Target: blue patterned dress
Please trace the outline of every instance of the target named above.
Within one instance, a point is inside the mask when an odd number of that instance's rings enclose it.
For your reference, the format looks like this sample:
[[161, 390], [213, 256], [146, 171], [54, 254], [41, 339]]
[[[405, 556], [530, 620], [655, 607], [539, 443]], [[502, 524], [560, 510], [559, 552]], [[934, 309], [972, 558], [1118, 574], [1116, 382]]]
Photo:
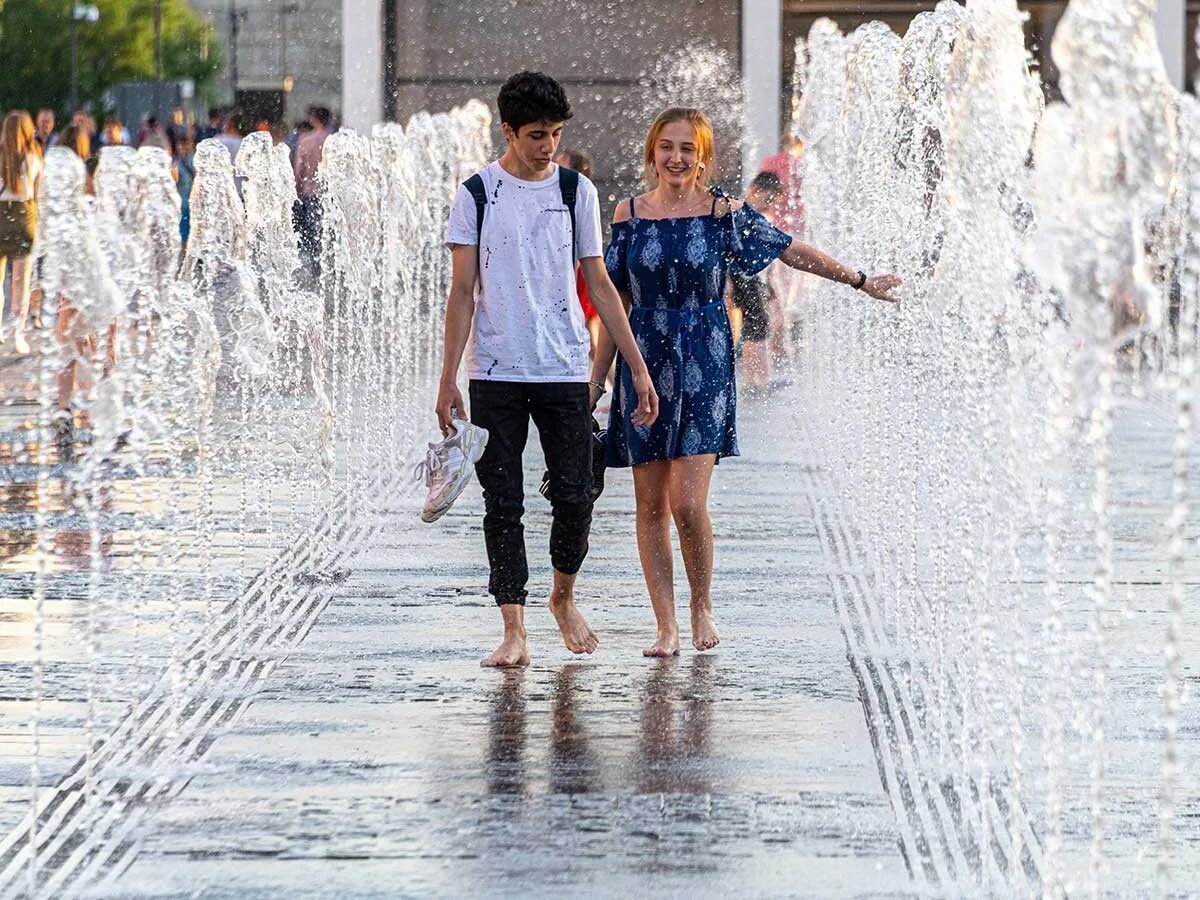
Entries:
[[629, 220], [612, 225], [612, 242], [606, 254], [606, 268], [616, 287], [632, 297], [631, 327], [659, 395], [659, 419], [650, 427], [632, 425], [631, 417], [638, 403], [628, 366], [618, 356], [615, 392], [607, 435], [607, 464], [615, 468], [699, 454], [716, 454], [718, 458], [738, 455], [732, 334], [724, 302], [726, 277], [731, 271], [752, 276], [786, 251], [793, 238], [770, 225], [762, 215], [747, 205], [731, 213], [707, 215], [654, 220], [638, 218], [631, 198]]

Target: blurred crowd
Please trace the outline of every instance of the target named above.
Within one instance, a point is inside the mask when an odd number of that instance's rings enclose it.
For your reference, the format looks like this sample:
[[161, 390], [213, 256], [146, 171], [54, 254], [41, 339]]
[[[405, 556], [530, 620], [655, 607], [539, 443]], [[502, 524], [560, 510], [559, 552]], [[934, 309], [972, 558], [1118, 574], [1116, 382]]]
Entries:
[[[185, 246], [190, 232], [190, 197], [195, 171], [195, 149], [200, 142], [212, 138], [223, 144], [235, 161], [244, 136], [251, 131], [270, 133], [275, 142], [287, 145], [295, 173], [297, 197], [294, 218], [302, 260], [307, 270], [314, 273], [319, 253], [320, 223], [317, 174], [325, 139], [336, 127], [330, 109], [314, 105], [289, 130], [265, 120], [254, 121], [238, 108], [211, 107], [204, 122], [195, 121], [183, 108], [172, 111], [168, 123], [151, 114], [132, 128], [115, 116], [106, 118], [101, 126], [93, 116], [82, 110], [75, 112], [66, 126], [59, 128], [54, 110], [43, 108], [32, 115], [26, 110], [13, 110], [4, 115], [0, 129], [0, 345], [10, 346], [19, 354], [30, 353], [26, 329], [42, 327], [41, 295], [34, 287], [32, 251], [37, 232], [37, 209], [44, 155], [51, 147], [67, 147], [85, 163], [88, 193], [102, 148], [115, 146], [158, 147], [168, 154], [181, 201], [180, 233]], [[3, 293], [7, 286], [7, 315]]]

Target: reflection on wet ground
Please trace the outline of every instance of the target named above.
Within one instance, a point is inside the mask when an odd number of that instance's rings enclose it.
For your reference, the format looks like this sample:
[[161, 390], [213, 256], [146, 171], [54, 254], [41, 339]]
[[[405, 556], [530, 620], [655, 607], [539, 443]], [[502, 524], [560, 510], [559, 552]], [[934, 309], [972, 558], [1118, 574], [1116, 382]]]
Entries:
[[567, 664], [560, 668], [555, 678], [551, 718], [552, 724], [550, 779], [550, 792], [558, 794], [574, 794], [594, 792], [601, 788], [601, 760], [592, 744], [585, 720], [581, 682], [587, 682], [587, 667], [579, 664]]
[[713, 656], [697, 656], [689, 661], [684, 685], [678, 684], [679, 672], [674, 660], [659, 660], [652, 667], [642, 695], [641, 732], [636, 783], [638, 791], [644, 793], [708, 793], [712, 786], [704, 774], [709, 752], [713, 707], [708, 690], [719, 661]]
[[489, 794], [520, 794], [526, 791], [525, 753], [526, 733], [526, 705], [524, 688], [525, 674], [523, 670], [508, 670], [500, 673], [500, 681], [492, 693], [488, 748], [486, 767]]
[[[698, 656], [686, 662], [668, 658], [650, 663], [650, 670], [639, 696], [639, 731], [631, 772], [631, 787], [638, 793], [707, 793], [713, 789], [707, 777], [712, 720], [716, 706], [711, 691], [721, 661], [715, 656]], [[585, 794], [604, 790], [603, 761], [595, 744], [604, 744], [611, 736], [590, 734], [586, 702], [592, 669], [586, 664], [565, 664], [553, 672], [550, 695], [550, 729], [546, 777], [550, 794]], [[527, 673], [523, 670], [504, 671], [489, 696], [490, 718], [486, 775], [490, 794], [529, 794], [527, 763]]]

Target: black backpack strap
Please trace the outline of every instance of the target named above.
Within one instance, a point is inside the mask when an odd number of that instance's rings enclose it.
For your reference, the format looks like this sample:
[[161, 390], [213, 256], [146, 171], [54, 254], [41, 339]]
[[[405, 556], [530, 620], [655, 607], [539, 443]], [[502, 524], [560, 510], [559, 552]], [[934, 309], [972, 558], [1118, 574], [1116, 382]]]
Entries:
[[571, 229], [573, 259], [577, 258], [576, 221], [576, 203], [578, 194], [579, 178], [579, 172], [564, 166], [558, 166], [560, 194], [569, 214]]
[[474, 199], [477, 217], [477, 245], [481, 245], [481, 240], [484, 214], [487, 204], [486, 188], [481, 176], [478, 172], [462, 184], [469, 192]]

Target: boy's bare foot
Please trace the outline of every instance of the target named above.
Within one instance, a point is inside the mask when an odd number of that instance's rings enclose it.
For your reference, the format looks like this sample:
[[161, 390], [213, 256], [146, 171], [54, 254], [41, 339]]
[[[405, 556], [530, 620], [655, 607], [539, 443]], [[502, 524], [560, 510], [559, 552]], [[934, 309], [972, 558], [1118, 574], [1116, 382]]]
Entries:
[[680, 653], [678, 628], [665, 629], [659, 628], [655, 643], [642, 651], [644, 657], [661, 658], [676, 656]]
[[720, 639], [711, 610], [705, 609], [693, 609], [691, 614], [692, 632], [692, 641], [695, 648], [699, 651], [704, 651], [712, 649], [719, 645]]
[[499, 606], [504, 625], [504, 639], [492, 654], [481, 661], [481, 667], [527, 667], [530, 663], [526, 642], [526, 631], [524, 625], [524, 605], [510, 603]]
[[591, 654], [597, 649], [599, 642], [598, 638], [583, 615], [576, 606], [571, 593], [553, 592], [549, 600], [549, 607], [555, 618], [567, 649], [576, 654]]
[[525, 633], [507, 635], [494, 652], [480, 662], [481, 667], [526, 667], [530, 665], [530, 658], [527, 651]]

